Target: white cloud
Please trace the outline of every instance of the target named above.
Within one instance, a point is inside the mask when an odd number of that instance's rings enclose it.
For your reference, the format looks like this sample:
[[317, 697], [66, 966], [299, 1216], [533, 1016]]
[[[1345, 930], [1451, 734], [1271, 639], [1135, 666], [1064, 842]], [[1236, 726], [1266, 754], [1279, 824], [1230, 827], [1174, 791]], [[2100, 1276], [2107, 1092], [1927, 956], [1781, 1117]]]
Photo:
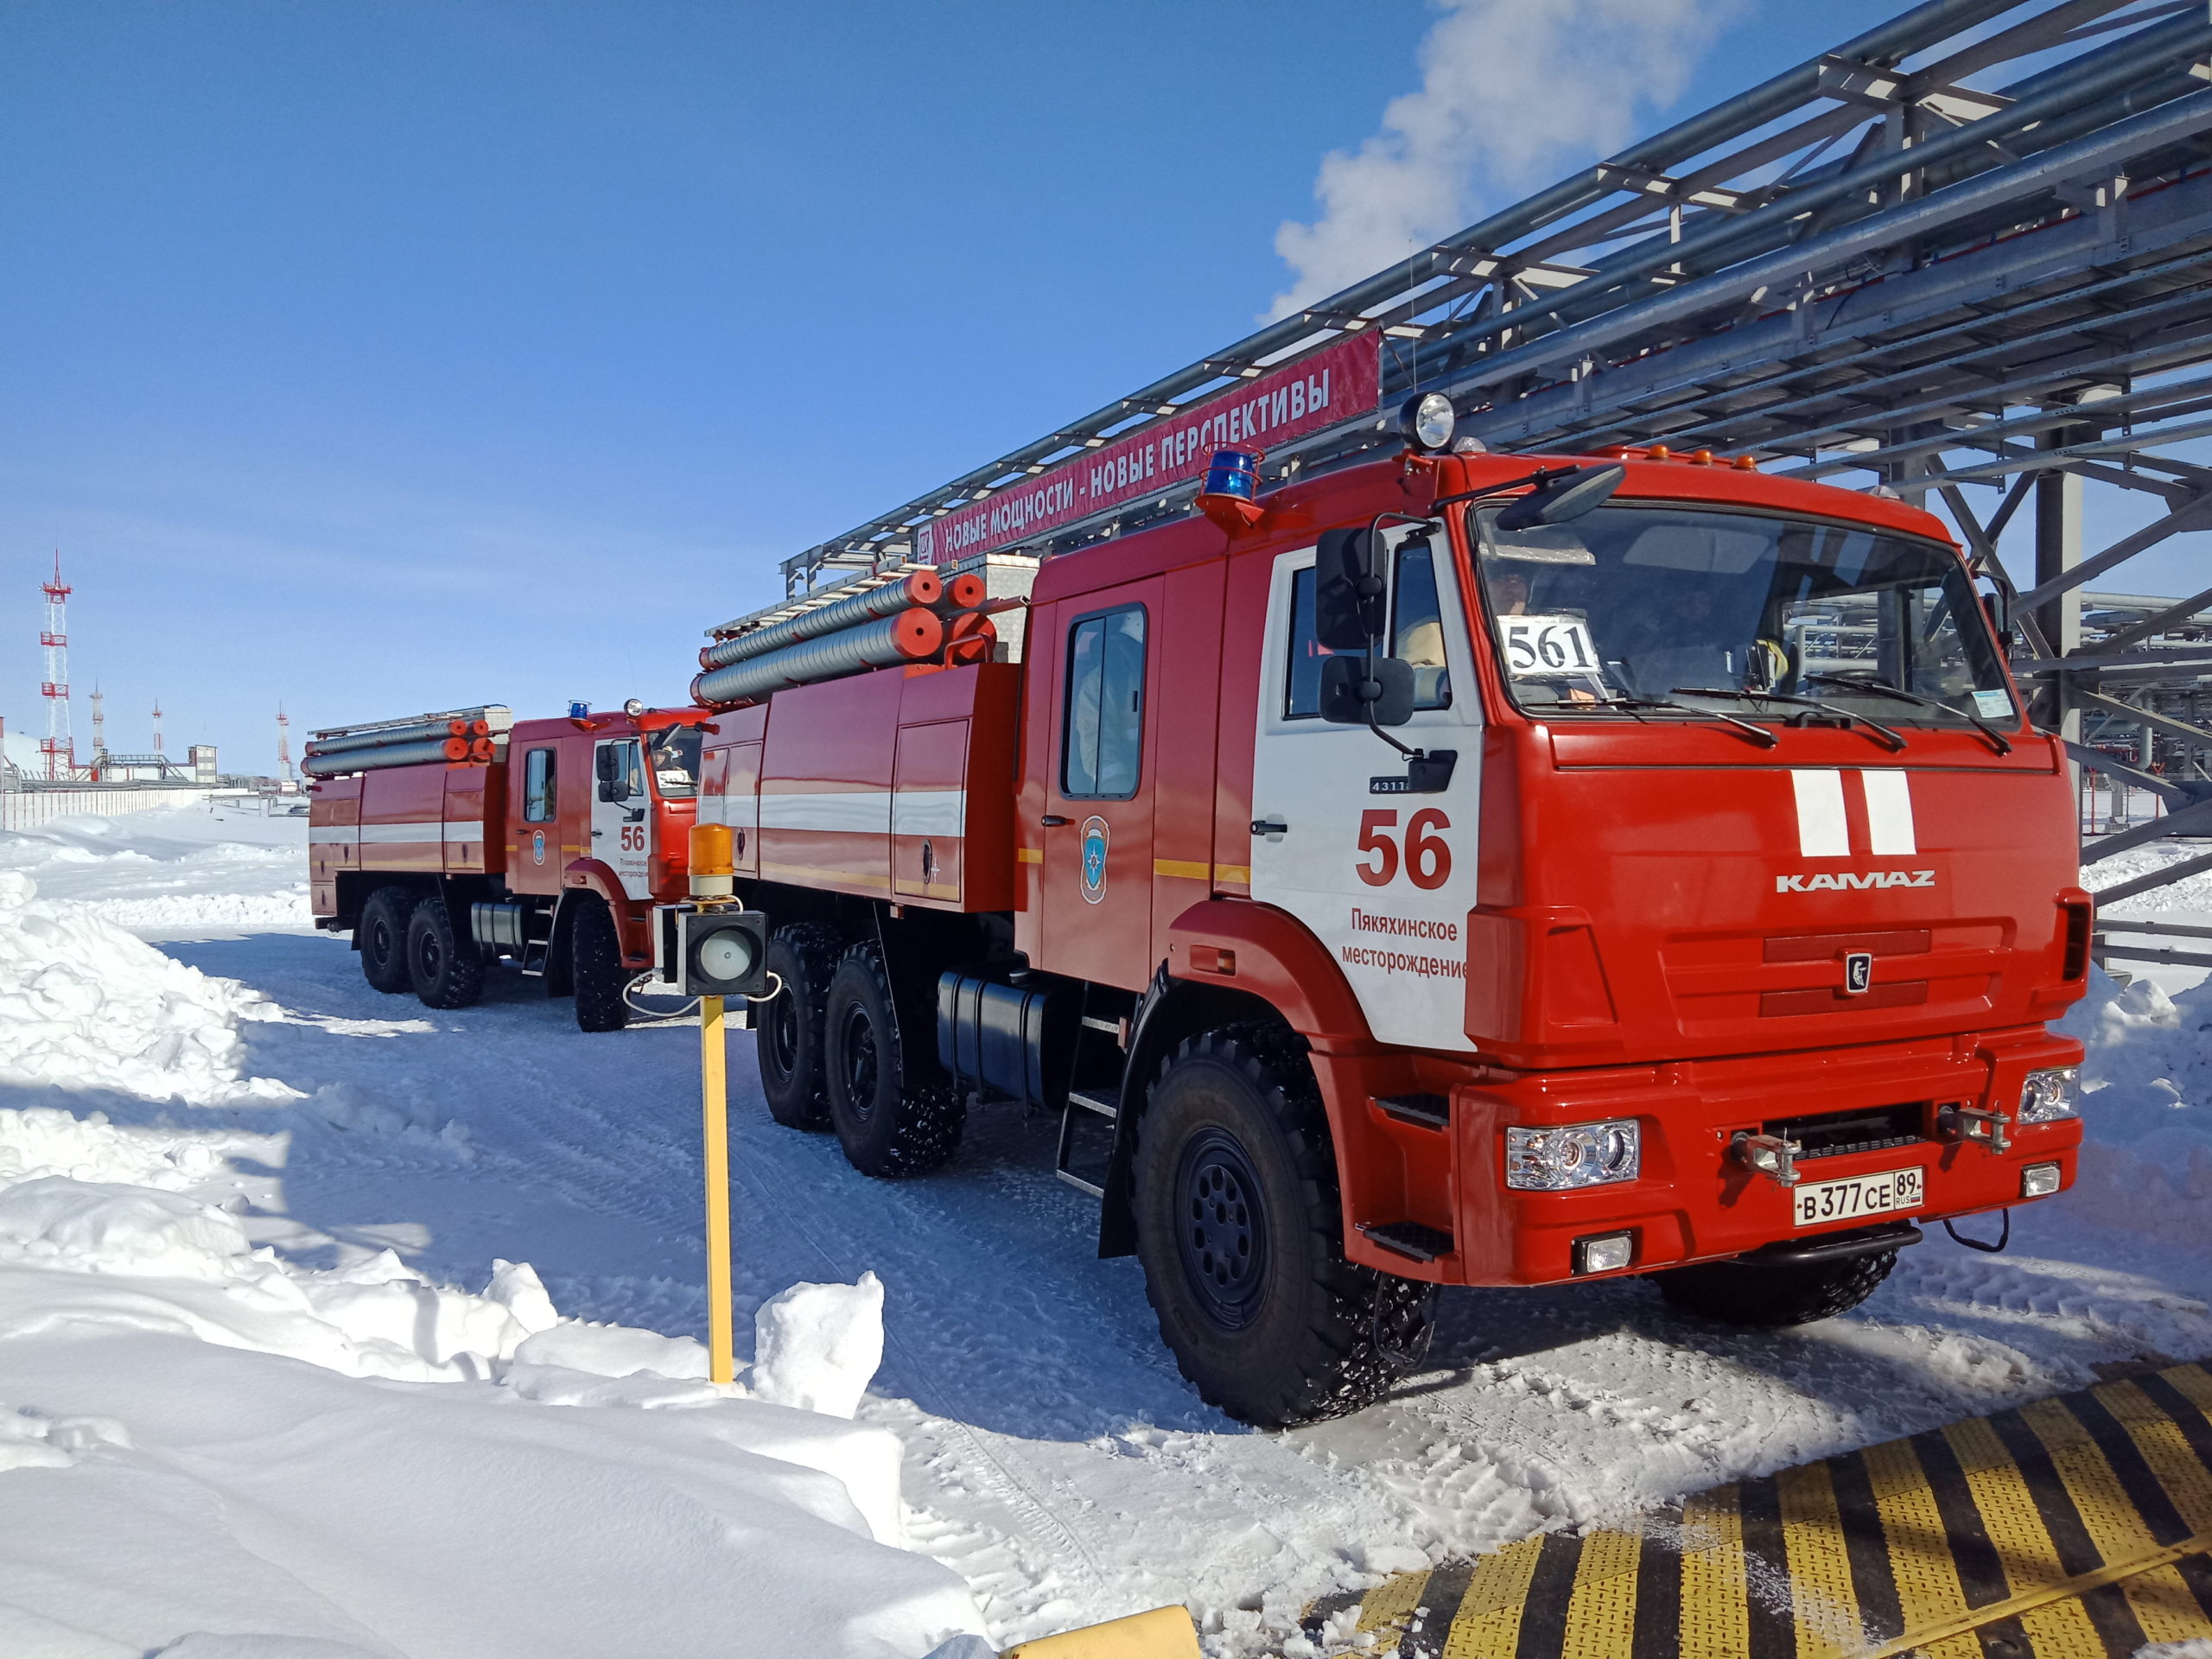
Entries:
[[1354, 152], [1333, 151], [1323, 160], [1313, 192], [1322, 213], [1313, 223], [1284, 222], [1274, 246], [1294, 276], [1268, 313], [1271, 320], [1335, 292], [1473, 222], [1479, 213], [1542, 186], [1569, 168], [1624, 149], [1648, 111], [1663, 108], [1681, 95], [1696, 60], [1734, 7], [1710, 0], [1440, 0], [1444, 11], [1421, 46], [1421, 86], [1386, 106], [1380, 131]]

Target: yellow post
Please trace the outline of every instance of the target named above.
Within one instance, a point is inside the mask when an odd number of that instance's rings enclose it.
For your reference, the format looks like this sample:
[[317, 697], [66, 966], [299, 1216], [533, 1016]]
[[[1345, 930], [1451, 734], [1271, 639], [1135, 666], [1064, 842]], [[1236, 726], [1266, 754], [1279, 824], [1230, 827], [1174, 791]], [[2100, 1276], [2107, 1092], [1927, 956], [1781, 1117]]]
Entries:
[[700, 998], [706, 1184], [708, 1316], [711, 1380], [720, 1385], [734, 1381], [734, 1364], [724, 999], [717, 995]]

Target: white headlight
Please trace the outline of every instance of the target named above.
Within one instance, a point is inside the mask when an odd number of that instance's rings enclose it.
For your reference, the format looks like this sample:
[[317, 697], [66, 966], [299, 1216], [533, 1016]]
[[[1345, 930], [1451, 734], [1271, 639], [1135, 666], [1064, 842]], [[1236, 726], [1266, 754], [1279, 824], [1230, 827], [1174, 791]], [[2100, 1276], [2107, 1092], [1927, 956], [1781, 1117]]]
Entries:
[[1423, 450], [1440, 450], [1451, 441], [1456, 417], [1451, 399], [1440, 393], [1429, 392], [1408, 400], [1401, 411], [1400, 423], [1402, 432]]
[[2079, 1071], [2075, 1066], [2031, 1070], [2024, 1078], [2018, 1120], [2023, 1123], [2047, 1122], [2077, 1116]]
[[1510, 1127], [1507, 1130], [1506, 1185], [1517, 1190], [1565, 1190], [1635, 1179], [1640, 1172], [1640, 1131], [1636, 1120], [1620, 1120], [1550, 1128]]

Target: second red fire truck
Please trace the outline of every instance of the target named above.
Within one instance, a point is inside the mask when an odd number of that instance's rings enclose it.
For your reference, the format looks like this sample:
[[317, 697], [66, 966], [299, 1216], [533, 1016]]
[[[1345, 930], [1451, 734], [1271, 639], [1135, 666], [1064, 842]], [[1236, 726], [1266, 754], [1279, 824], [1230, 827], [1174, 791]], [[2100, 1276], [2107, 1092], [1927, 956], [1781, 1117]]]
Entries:
[[[717, 630], [689, 710], [640, 715], [618, 736], [550, 721], [505, 733], [504, 809], [485, 808], [485, 897], [444, 908], [456, 948], [551, 950], [565, 884], [600, 893], [579, 830], [543, 866], [516, 800], [517, 753], [557, 751], [556, 793], [599, 780], [569, 750], [696, 733], [697, 821], [728, 828], [739, 893], [771, 929], [756, 1046], [768, 1109], [794, 1129], [834, 1131], [853, 1165], [875, 1177], [919, 1176], [955, 1155], [969, 1115], [1003, 1105], [1058, 1115], [1059, 1174], [1101, 1200], [1100, 1253], [1139, 1255], [1164, 1339], [1208, 1401], [1258, 1424], [1308, 1421], [1369, 1402], [1422, 1349], [1433, 1288], [1649, 1275], [1680, 1306], [1745, 1325], [1783, 1325], [1841, 1312], [1869, 1294], [1923, 1228], [2049, 1196], [2073, 1179], [2078, 1046], [2045, 1027], [2084, 990], [2090, 934], [2063, 751], [2027, 724], [1990, 614], [1939, 521], [1902, 503], [1654, 450], [1553, 458], [1452, 452], [1447, 424], [1390, 454], [1257, 492], [1232, 454], [1205, 509], [1042, 562], [986, 551], [947, 569], [981, 582], [955, 616], [888, 591], [917, 574], [901, 566]], [[651, 831], [623, 971], [645, 971], [645, 905], [691, 802], [639, 796]], [[319, 912], [366, 927], [340, 874], [316, 888]]]

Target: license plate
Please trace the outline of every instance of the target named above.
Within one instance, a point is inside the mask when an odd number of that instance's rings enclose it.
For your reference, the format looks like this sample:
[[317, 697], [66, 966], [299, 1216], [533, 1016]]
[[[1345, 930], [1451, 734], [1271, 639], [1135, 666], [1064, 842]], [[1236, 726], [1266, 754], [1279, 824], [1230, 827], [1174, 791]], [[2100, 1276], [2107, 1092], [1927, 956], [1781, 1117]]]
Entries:
[[1924, 1203], [1924, 1172], [1918, 1168], [1910, 1168], [1814, 1184], [1801, 1184], [1792, 1191], [1794, 1223], [1800, 1227], [1916, 1210]]

